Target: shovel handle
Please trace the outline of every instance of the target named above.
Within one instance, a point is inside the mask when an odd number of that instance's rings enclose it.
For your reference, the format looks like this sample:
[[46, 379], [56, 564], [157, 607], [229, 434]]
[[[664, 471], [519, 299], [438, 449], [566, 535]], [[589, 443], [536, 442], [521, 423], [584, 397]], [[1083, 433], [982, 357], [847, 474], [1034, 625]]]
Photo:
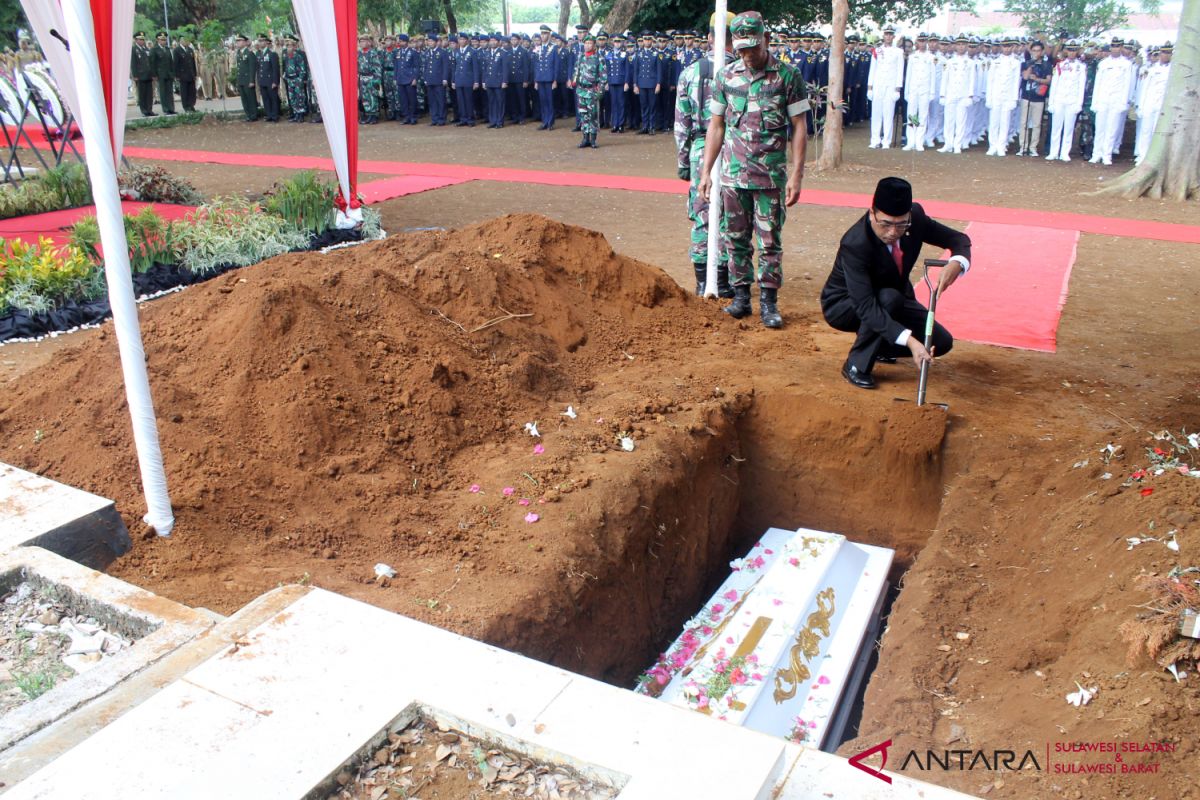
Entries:
[[[935, 321], [935, 313], [938, 297], [940, 293], [940, 286], [935, 287], [929, 278], [929, 269], [944, 267], [950, 262], [940, 259], [925, 259], [923, 279], [930, 292], [930, 303], [926, 321], [924, 340], [924, 345], [927, 351], [931, 348]], [[925, 401], [929, 367], [929, 362], [923, 362], [920, 367], [917, 400], [918, 407], [924, 405]]]

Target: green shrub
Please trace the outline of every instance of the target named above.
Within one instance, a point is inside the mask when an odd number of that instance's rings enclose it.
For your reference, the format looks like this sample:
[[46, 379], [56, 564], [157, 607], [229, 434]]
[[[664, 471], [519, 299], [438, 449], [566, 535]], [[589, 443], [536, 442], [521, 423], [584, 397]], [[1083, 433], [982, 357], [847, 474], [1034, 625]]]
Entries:
[[280, 217], [300, 229], [319, 236], [334, 225], [335, 215], [334, 199], [336, 195], [336, 189], [333, 184], [318, 179], [314, 171], [303, 171], [286, 181], [275, 185], [266, 197], [266, 211]]
[[68, 300], [92, 299], [104, 292], [103, 272], [80, 249], [72, 245], [58, 247], [48, 238], [43, 237], [34, 245], [18, 240], [7, 242], [0, 239], [0, 309], [16, 308], [36, 312], [48, 311]]
[[134, 165], [119, 174], [120, 191], [123, 196], [133, 200], [188, 205], [198, 205], [204, 202], [204, 198], [196, 188], [186, 180], [171, 174], [161, 167], [149, 165]]
[[70, 208], [91, 205], [93, 200], [89, 174], [84, 164], [77, 162], [73, 163], [64, 163], [45, 171], [38, 179], [46, 190], [60, 199], [59, 208]]
[[205, 274], [225, 264], [246, 266], [283, 253], [308, 247], [311, 234], [278, 216], [264, 212], [261, 206], [236, 197], [217, 198], [200, 207], [189, 223], [177, 226], [177, 245], [182, 255], [182, 262], [192, 273]]

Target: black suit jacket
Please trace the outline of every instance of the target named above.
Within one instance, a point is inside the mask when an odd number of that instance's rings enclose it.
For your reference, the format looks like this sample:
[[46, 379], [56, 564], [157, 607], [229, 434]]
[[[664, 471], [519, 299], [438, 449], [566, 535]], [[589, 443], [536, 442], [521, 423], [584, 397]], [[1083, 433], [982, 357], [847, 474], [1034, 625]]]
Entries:
[[920, 255], [922, 245], [928, 243], [947, 249], [970, 260], [970, 240], [967, 235], [930, 219], [919, 204], [914, 203], [912, 209], [912, 225], [900, 240], [903, 268], [903, 274], [898, 270], [889, 249], [875, 234], [871, 227], [868, 212], [850, 228], [842, 238], [832, 271], [821, 293], [821, 308], [827, 311], [833, 304], [847, 298], [851, 301], [861, 322], [890, 341], [897, 340], [906, 328], [890, 317], [878, 303], [878, 294], [884, 287], [899, 290], [907, 298], [915, 298], [910, 275]]

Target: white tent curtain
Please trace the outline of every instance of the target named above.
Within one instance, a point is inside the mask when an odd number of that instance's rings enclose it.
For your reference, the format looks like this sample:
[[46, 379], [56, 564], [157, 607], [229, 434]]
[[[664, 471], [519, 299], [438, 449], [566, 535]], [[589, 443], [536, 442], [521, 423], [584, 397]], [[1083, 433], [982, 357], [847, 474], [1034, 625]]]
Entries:
[[[67, 45], [71, 40], [67, 33], [62, 3], [58, 0], [21, 0], [23, 8], [47, 61], [64, 100], [76, 120], [80, 118], [79, 93]], [[113, 49], [111, 63], [112, 104], [108, 109], [109, 129], [117, 162], [123, 149], [124, 129], [127, 111], [127, 87], [129, 79], [134, 0], [110, 0], [104, 4], [112, 9], [111, 45]]]
[[[60, 4], [55, 0], [22, 0], [22, 6], [40, 47], [50, 65], [52, 75], [71, 114], [77, 117], [79, 104], [69, 54], [63, 41], [66, 37], [66, 29]], [[51, 31], [57, 32], [63, 39], [54, 36]]]

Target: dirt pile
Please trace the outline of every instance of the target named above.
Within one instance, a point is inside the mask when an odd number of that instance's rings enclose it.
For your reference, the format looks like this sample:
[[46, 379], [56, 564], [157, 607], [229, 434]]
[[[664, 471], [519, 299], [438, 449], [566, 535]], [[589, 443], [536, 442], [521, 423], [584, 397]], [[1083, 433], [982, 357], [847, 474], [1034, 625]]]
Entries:
[[[168, 541], [146, 535], [111, 571], [172, 598], [228, 612], [282, 581], [310, 581], [477, 636], [601, 672], [618, 663], [624, 674], [652, 657], [644, 628], [603, 644], [604, 656], [584, 655], [587, 632], [571, 625], [586, 588], [607, 604], [617, 595], [594, 590], [626, 576], [630, 553], [658, 525], [641, 511], [678, 481], [690, 481], [698, 471], [724, 469], [733, 419], [749, 402], [743, 392], [712, 394], [712, 384], [675, 376], [664, 384], [657, 359], [705, 342], [719, 311], [694, 300], [660, 270], [615, 254], [601, 235], [529, 215], [506, 217], [455, 232], [418, 234], [331, 253], [282, 256], [143, 307], [143, 331], [178, 528]], [[108, 328], [15, 392], [0, 413], [1, 459], [116, 499], [137, 539], [141, 499], [115, 341]], [[727, 529], [697, 557], [688, 550], [661, 562], [660, 593], [643, 599], [645, 624], [669, 628], [684, 610], [657, 613], [665, 604], [692, 605], [714, 567], [729, 558], [728, 530], [737, 504], [735, 485], [699, 507], [677, 497], [669, 526], [705, 535], [711, 524]], [[400, 572], [386, 592], [374, 579], [373, 565], [388, 562]], [[650, 369], [655, 379], [647, 389], [632, 374]], [[625, 437], [636, 441], [636, 453], [620, 449]], [[539, 438], [525, 431], [531, 421], [540, 425]]]

